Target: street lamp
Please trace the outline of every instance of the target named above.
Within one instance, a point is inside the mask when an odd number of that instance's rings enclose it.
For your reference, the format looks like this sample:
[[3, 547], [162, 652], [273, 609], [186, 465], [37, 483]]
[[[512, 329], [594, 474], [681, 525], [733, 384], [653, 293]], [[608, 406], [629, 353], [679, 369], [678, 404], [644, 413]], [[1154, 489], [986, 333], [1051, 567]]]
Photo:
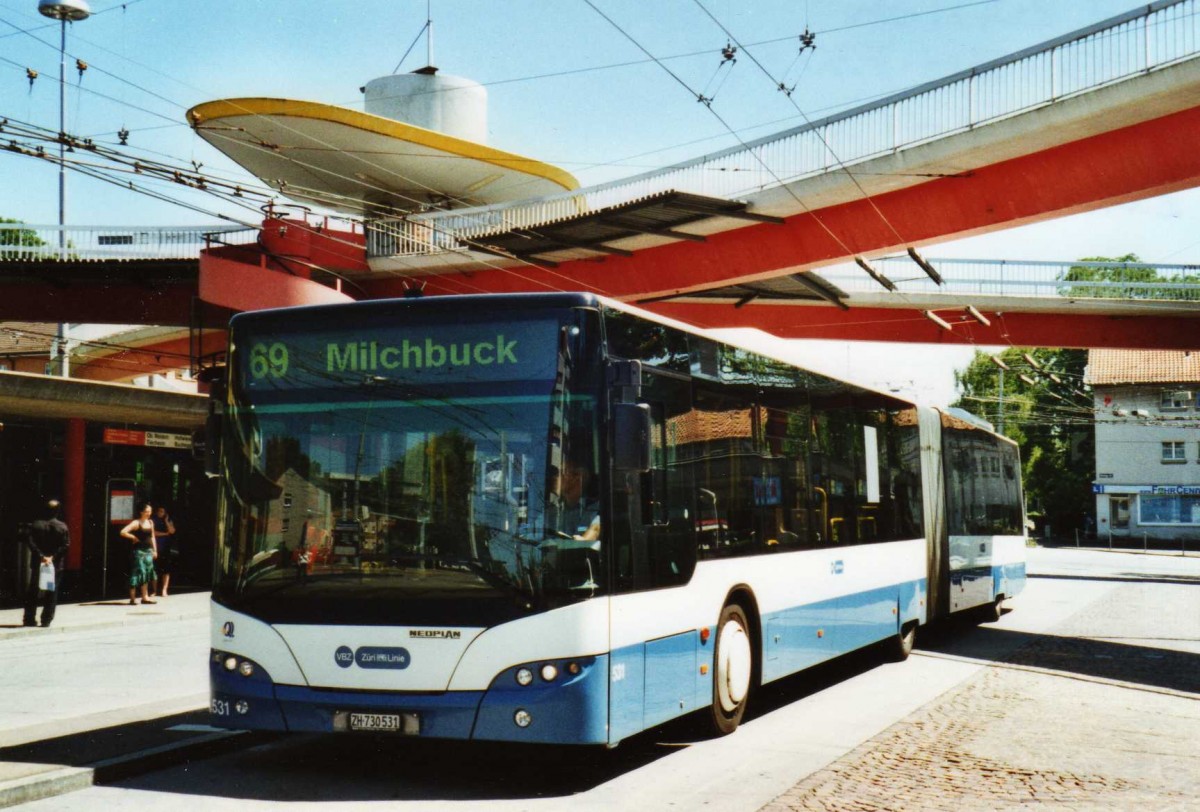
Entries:
[[[66, 32], [67, 23], [81, 21], [89, 17], [91, 13], [87, 0], [39, 0], [38, 10], [43, 16], [60, 21], [60, 31], [59, 156], [58, 213], [60, 260], [65, 260], [65, 218], [66, 196], [65, 157], [66, 137], [65, 112]], [[67, 325], [59, 324], [57, 345], [60, 361], [60, 373], [64, 378], [69, 374], [66, 350], [67, 332]]]
[[65, 141], [66, 135], [65, 116], [66, 26], [68, 22], [82, 21], [92, 14], [86, 0], [39, 0], [38, 10], [43, 16], [60, 21], [60, 89], [59, 146], [60, 162], [59, 185], [59, 232], [60, 254], [65, 246], [64, 234], [65, 216]]

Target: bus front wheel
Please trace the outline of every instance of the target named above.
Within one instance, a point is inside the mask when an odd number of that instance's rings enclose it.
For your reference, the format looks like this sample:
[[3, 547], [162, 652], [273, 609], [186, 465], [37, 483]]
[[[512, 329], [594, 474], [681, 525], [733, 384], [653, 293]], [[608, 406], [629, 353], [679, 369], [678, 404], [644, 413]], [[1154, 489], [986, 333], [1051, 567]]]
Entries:
[[713, 680], [712, 722], [716, 733], [723, 735], [734, 732], [743, 717], [751, 686], [753, 667], [753, 648], [746, 613], [739, 604], [729, 604], [723, 608], [717, 625], [714, 655]]

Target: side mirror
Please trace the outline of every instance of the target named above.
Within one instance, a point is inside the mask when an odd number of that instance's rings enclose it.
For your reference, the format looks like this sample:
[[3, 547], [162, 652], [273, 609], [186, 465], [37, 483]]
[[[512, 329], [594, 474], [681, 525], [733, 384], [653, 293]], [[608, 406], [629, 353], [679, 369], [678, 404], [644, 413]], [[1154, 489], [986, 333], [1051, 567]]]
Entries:
[[219, 465], [225, 403], [227, 392], [225, 379], [223, 373], [226, 368], [220, 367], [208, 376], [209, 390], [208, 411], [205, 422], [204, 428], [193, 433], [192, 447], [194, 459], [204, 460], [205, 473], [209, 477], [217, 477], [221, 471]]
[[652, 426], [650, 405], [645, 404], [617, 403], [613, 405], [614, 429], [614, 466], [617, 471], [646, 473], [651, 467], [651, 434]]
[[214, 398], [210, 398], [204, 428], [193, 433], [192, 445], [193, 457], [204, 461], [205, 474], [209, 477], [217, 477], [220, 472], [220, 458], [221, 440], [223, 431], [224, 403]]

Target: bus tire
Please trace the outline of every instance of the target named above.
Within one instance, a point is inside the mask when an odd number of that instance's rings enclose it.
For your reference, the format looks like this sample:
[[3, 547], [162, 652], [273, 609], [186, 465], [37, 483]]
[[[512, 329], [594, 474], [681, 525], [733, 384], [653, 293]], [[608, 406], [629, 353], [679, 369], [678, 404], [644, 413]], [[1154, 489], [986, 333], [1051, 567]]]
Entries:
[[733, 732], [742, 720], [751, 688], [754, 660], [754, 651], [749, 624], [745, 610], [735, 603], [726, 605], [722, 610], [716, 629], [713, 674], [713, 694], [711, 718], [715, 732], [720, 735], [726, 735]]
[[982, 607], [982, 621], [987, 623], [998, 622], [1001, 618], [1003, 614], [1003, 607], [1004, 595], [997, 595], [991, 604]]
[[900, 628], [897, 634], [892, 640], [890, 646], [890, 659], [897, 662], [905, 661], [911, 653], [915, 644], [915, 637], [918, 625], [916, 621], [911, 621]]

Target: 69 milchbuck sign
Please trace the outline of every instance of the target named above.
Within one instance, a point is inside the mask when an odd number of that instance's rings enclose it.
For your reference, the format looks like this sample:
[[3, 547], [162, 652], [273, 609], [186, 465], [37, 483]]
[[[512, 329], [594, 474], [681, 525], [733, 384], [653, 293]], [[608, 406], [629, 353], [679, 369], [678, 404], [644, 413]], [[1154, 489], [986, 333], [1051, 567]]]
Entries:
[[336, 388], [361, 385], [364, 381], [381, 380], [399, 383], [483, 382], [553, 378], [557, 361], [557, 322], [542, 320], [428, 325], [304, 333], [266, 332], [235, 338], [240, 378], [248, 389], [261, 391]]

